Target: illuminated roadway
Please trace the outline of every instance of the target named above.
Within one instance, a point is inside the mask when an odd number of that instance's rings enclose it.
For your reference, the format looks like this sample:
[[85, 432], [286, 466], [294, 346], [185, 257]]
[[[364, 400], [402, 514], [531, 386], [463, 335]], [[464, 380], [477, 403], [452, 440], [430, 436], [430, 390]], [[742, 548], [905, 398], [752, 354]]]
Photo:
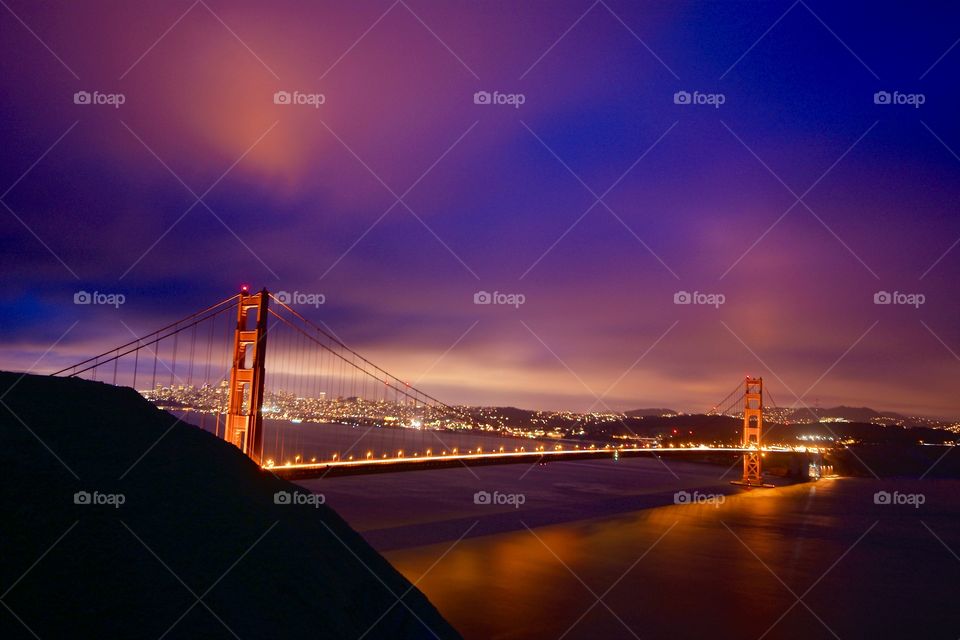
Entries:
[[[278, 476], [287, 479], [305, 479], [330, 476], [445, 468], [460, 466], [476, 466], [519, 463], [544, 463], [554, 460], [573, 460], [612, 457], [654, 456], [665, 453], [708, 454], [714, 453], [733, 454], [742, 454], [750, 449], [739, 447], [702, 447], [652, 447], [616, 448], [610, 447], [566, 450], [452, 454], [380, 458], [371, 457], [355, 460], [337, 460], [269, 466], [263, 468]], [[811, 449], [762, 448], [765, 453], [805, 453]]]

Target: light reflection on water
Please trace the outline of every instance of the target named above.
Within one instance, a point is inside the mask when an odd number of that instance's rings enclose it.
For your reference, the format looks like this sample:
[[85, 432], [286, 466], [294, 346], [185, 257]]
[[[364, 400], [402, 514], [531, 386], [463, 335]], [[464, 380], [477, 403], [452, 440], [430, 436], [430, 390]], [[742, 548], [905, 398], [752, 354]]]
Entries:
[[452, 542], [385, 553], [390, 561], [428, 596], [444, 616], [468, 638], [604, 638], [728, 638], [757, 638], [769, 630], [768, 638], [950, 637], [960, 636], [960, 613], [958, 609], [960, 563], [922, 524], [928, 525], [952, 548], [960, 551], [959, 504], [955, 498], [960, 482], [897, 482], [900, 491], [924, 491], [928, 497], [926, 509], [873, 504], [873, 494], [881, 484], [870, 481], [844, 479], [730, 496], [723, 505], [686, 505], [655, 508], [613, 517], [465, 539], [450, 549]]

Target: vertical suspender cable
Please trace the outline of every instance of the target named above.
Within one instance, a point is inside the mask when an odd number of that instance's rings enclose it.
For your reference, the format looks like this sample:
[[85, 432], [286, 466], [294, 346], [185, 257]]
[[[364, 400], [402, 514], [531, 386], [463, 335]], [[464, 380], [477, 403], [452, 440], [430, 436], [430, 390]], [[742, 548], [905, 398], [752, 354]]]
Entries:
[[141, 341], [137, 340], [137, 347], [135, 350], [135, 360], [133, 378], [133, 386], [134, 390], [137, 390], [137, 378], [139, 358], [140, 342]]
[[175, 379], [176, 378], [175, 371], [177, 357], [178, 343], [179, 331], [175, 330], [173, 343], [172, 350], [172, 365], [170, 369], [170, 385], [171, 389], [173, 388]]

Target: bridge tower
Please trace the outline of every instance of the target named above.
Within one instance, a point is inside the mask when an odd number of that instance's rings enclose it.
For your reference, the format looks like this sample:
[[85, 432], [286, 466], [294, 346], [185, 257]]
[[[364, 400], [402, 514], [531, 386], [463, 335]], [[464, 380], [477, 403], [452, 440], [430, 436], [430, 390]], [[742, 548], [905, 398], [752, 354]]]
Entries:
[[259, 465], [262, 457], [262, 407], [264, 392], [266, 340], [267, 334], [267, 315], [269, 294], [265, 288], [253, 295], [243, 286], [239, 296], [237, 324], [234, 335], [233, 358], [229, 386], [229, 401], [224, 434], [224, 439], [234, 444]]
[[763, 384], [762, 377], [758, 378], [747, 377], [745, 381], [743, 418], [743, 447], [749, 449], [743, 453], [743, 472], [742, 485], [762, 485], [761, 454], [760, 448], [763, 417]]

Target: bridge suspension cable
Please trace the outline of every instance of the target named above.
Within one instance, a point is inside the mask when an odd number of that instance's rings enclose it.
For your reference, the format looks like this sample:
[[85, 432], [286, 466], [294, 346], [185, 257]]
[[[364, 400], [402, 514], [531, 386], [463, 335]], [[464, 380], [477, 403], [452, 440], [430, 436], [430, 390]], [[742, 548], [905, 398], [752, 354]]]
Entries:
[[284, 300], [266, 291], [254, 293], [246, 289], [204, 309], [53, 373], [57, 376], [82, 377], [130, 387], [161, 408], [240, 447], [253, 460], [265, 466], [287, 466], [401, 459], [470, 456], [504, 453], [522, 455], [565, 448], [558, 442], [531, 438], [505, 425], [496, 415], [452, 405], [402, 379], [346, 345], [333, 331], [305, 317]]
[[[706, 415], [725, 415], [731, 407], [742, 401], [743, 391], [743, 384], [739, 382], [735, 388], [725, 397], [717, 403], [713, 405]], [[728, 402], [738, 393], [741, 395], [732, 402]], [[725, 409], [718, 409], [721, 407], [725, 407]]]
[[779, 411], [780, 409], [779, 405], [776, 402], [772, 394], [769, 390], [765, 390], [765, 398], [769, 400], [771, 404], [774, 409]]
[[[498, 419], [481, 419], [467, 410], [450, 404], [406, 381], [349, 347], [330, 330], [310, 320], [277, 295], [270, 295], [268, 309], [271, 361], [268, 371], [263, 411], [266, 426], [270, 431], [264, 444], [264, 464], [280, 466], [313, 463], [473, 454], [495, 451], [510, 452], [542, 450], [545, 446], [513, 437]], [[316, 447], [308, 430], [284, 422], [292, 419], [296, 422], [330, 423], [327, 433], [340, 434], [338, 438]], [[342, 438], [341, 425], [359, 430]]]
[[129, 354], [154, 345], [167, 338], [174, 337], [181, 332], [219, 315], [231, 308], [230, 303], [237, 300], [239, 294], [225, 299], [201, 311], [195, 313], [143, 336], [134, 339], [113, 349], [107, 351], [50, 374], [54, 376], [64, 375], [68, 377], [77, 376], [106, 364], [113, 362]]
[[[386, 386], [394, 389], [398, 394], [417, 402], [429, 401], [437, 408], [441, 408], [458, 417], [471, 423], [476, 422], [472, 416], [438, 399], [432, 395], [418, 389], [398, 377], [375, 364], [345, 344], [333, 334], [308, 319], [270, 293], [271, 300], [295, 317], [316, 334], [312, 336], [309, 331], [297, 326], [291, 321], [278, 313], [273, 309], [268, 310], [270, 314], [299, 333], [305, 338], [360, 372], [378, 381], [383, 381]], [[351, 356], [349, 358], [329, 344], [325, 344], [321, 336]]]
[[131, 387], [147, 399], [184, 419], [190, 414], [189, 421], [219, 437], [226, 434], [226, 419], [229, 400], [227, 385], [231, 368], [231, 351], [229, 347], [236, 324], [235, 315], [237, 294], [144, 335], [135, 338], [119, 346], [54, 372], [53, 376], [82, 377]]

